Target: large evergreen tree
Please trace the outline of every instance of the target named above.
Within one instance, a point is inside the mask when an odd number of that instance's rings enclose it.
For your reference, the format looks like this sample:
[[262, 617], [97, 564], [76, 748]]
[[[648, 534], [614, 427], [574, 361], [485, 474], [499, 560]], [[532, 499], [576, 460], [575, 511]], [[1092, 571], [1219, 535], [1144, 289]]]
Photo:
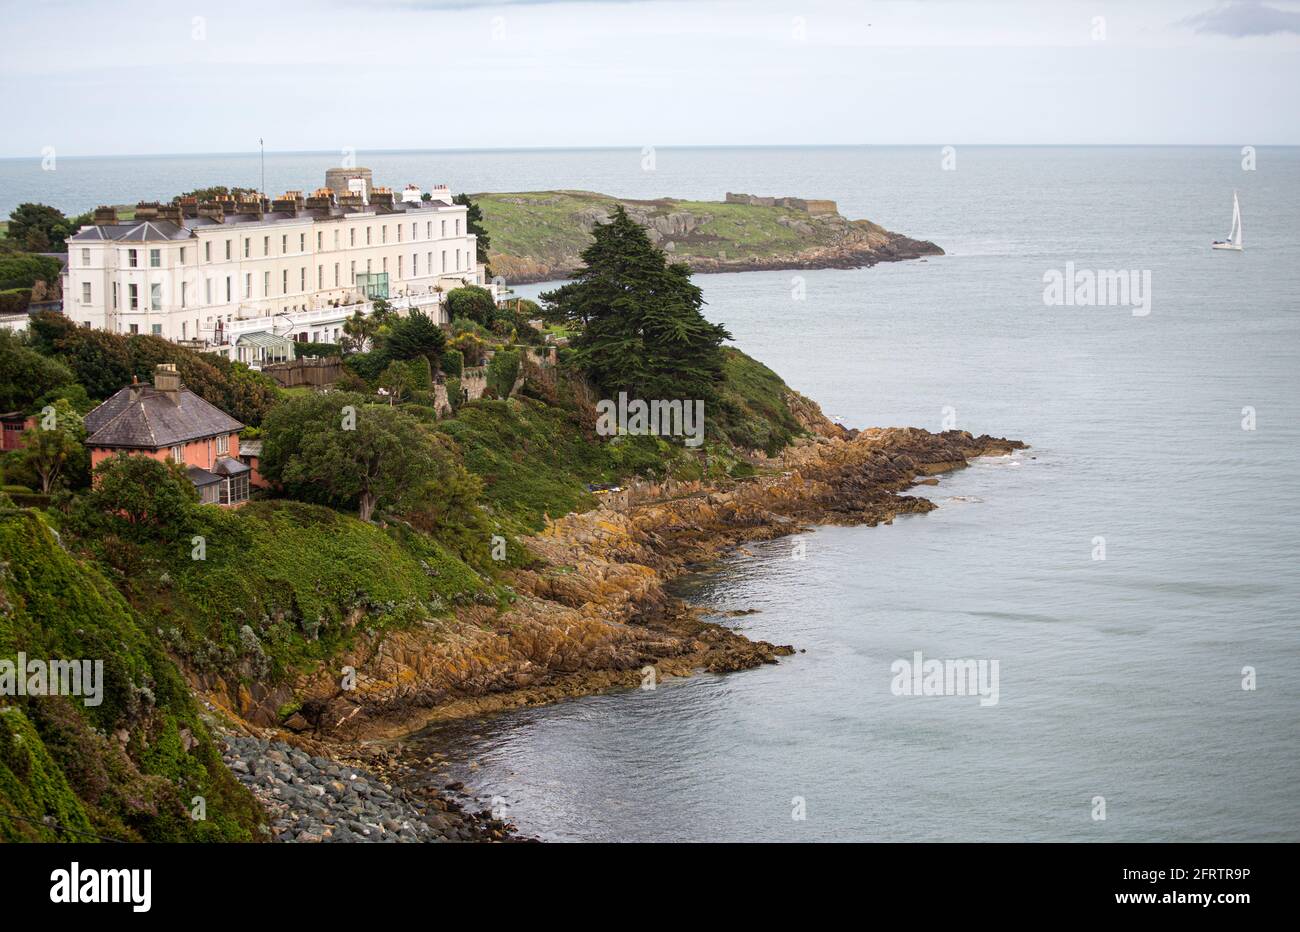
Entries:
[[482, 224], [482, 209], [472, 201], [468, 195], [462, 193], [453, 197], [453, 203], [459, 205], [467, 207], [466, 231], [476, 236], [476, 257], [479, 264], [483, 266], [489, 276], [492, 272], [488, 266], [488, 255], [490, 243], [490, 236]]
[[704, 303], [701, 290], [691, 283], [688, 266], [679, 263], [669, 264], [641, 227], [618, 205], [610, 221], [593, 227], [594, 242], [581, 254], [585, 264], [572, 282], [542, 296], [551, 317], [573, 321], [583, 329], [573, 344], [576, 362], [609, 398], [622, 390], [639, 399], [713, 399], [723, 371], [722, 341], [731, 336], [722, 325], [709, 323], [700, 312]]

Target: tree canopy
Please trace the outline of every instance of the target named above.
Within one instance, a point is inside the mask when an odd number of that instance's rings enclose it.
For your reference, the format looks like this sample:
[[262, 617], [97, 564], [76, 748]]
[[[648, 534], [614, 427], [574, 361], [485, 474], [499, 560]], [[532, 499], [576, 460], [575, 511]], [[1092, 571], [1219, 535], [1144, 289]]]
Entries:
[[704, 303], [701, 290], [691, 283], [687, 265], [667, 263], [663, 252], [651, 243], [645, 231], [617, 205], [610, 220], [593, 227], [594, 242], [582, 253], [584, 266], [570, 283], [541, 296], [553, 318], [581, 324], [582, 332], [572, 343], [575, 362], [609, 398], [624, 390], [630, 397], [645, 399], [715, 399], [715, 386], [723, 377], [722, 342], [731, 336], [723, 326], [708, 322], [700, 312]]

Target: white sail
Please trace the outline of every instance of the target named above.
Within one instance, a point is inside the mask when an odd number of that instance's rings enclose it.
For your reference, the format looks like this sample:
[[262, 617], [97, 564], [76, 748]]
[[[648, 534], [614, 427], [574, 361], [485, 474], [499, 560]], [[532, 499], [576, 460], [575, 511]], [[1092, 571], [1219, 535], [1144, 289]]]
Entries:
[[1241, 212], [1237, 193], [1234, 189], [1234, 199], [1232, 224], [1229, 236], [1226, 241], [1217, 241], [1211, 244], [1213, 249], [1243, 251], [1243, 242]]

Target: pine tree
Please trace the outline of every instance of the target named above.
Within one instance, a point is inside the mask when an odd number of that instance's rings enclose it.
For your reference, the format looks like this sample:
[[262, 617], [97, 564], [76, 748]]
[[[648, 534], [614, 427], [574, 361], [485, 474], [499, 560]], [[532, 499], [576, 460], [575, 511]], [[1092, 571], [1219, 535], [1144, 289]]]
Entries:
[[701, 290], [691, 283], [687, 265], [667, 262], [663, 253], [651, 243], [644, 229], [629, 217], [620, 204], [609, 221], [593, 227], [594, 242], [581, 254], [585, 265], [571, 283], [542, 296], [552, 316], [573, 321], [584, 328], [573, 344], [577, 363], [608, 398], [623, 390], [638, 399], [715, 399], [714, 386], [723, 378], [722, 342], [731, 336], [722, 325], [709, 323], [700, 312], [704, 303]]

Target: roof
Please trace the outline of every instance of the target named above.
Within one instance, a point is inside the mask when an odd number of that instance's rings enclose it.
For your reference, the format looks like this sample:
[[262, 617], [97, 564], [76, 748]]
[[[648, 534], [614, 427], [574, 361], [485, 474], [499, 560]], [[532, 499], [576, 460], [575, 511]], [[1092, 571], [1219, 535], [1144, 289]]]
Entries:
[[287, 350], [291, 355], [293, 351], [293, 340], [286, 336], [278, 335], [264, 331], [241, 334], [236, 341], [236, 345], [248, 345], [256, 348], [277, 349]]
[[404, 214], [414, 219], [422, 215], [431, 215], [443, 211], [459, 211], [468, 209], [463, 205], [457, 205], [434, 199], [420, 202], [396, 202], [392, 205], [372, 204], [361, 206], [332, 206], [328, 208], [304, 208], [295, 213], [284, 211], [268, 211], [261, 215], [232, 213], [225, 214], [222, 223], [208, 216], [183, 217], [180, 226], [170, 220], [122, 221], [116, 224], [83, 226], [78, 232], [66, 239], [70, 242], [111, 241], [120, 242], [152, 242], [186, 240], [194, 237], [196, 228], [227, 228], [235, 226], [267, 226], [276, 224], [333, 221], [356, 215], [401, 219]]
[[253, 458], [262, 456], [263, 447], [263, 441], [259, 440], [240, 440], [238, 447], [240, 458], [246, 457]]
[[191, 441], [239, 431], [244, 425], [182, 386], [177, 393], [162, 392], [150, 385], [132, 385], [124, 388], [86, 415], [84, 421], [88, 436], [85, 444], [91, 447], [158, 450]]
[[227, 456], [221, 456], [216, 459], [212, 471], [216, 476], [229, 477], [251, 473], [251, 467], [237, 459]]
[[223, 481], [221, 477], [199, 467], [195, 466], [188, 466], [186, 470], [187, 475], [191, 482], [197, 487], [202, 487], [215, 484]]

